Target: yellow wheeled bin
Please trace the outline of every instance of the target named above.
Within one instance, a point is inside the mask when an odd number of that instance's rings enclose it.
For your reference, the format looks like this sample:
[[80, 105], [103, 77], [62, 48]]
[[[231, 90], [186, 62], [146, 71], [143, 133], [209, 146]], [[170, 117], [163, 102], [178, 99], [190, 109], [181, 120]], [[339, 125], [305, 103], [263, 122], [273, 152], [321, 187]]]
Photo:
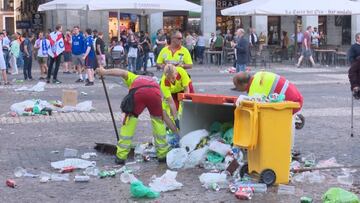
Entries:
[[248, 163], [243, 166], [240, 173], [255, 173], [260, 175], [260, 181], [268, 185], [289, 183], [291, 156], [291, 150], [292, 122], [293, 110], [300, 107], [299, 103], [291, 102], [269, 103], [259, 103], [252, 101], [242, 101], [241, 105], [235, 109], [234, 130], [234, 145], [247, 149], [248, 153], [247, 155]]

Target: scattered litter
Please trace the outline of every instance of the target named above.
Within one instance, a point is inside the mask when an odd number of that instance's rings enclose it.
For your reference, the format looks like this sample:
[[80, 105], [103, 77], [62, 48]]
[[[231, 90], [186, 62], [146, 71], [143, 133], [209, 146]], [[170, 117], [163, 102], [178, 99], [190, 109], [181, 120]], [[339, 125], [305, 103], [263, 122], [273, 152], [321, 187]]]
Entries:
[[239, 189], [236, 193], [235, 191], [235, 196], [237, 199], [244, 200], [251, 200], [254, 193], [254, 192], [253, 188], [249, 187], [245, 187], [243, 188], [239, 188]]
[[89, 94], [87, 93], [82, 91], [80, 94], [84, 96], [87, 96]]
[[7, 179], [6, 181], [6, 185], [9, 187], [14, 188], [16, 187], [16, 182], [15, 181], [11, 179]]
[[169, 170], [168, 170], [160, 177], [156, 178], [156, 175], [149, 184], [150, 188], [155, 191], [158, 192], [163, 192], [175, 190], [178, 190], [182, 188], [183, 184], [176, 181], [177, 172]]
[[171, 169], [179, 169], [183, 167], [188, 158], [188, 154], [186, 150], [183, 148], [175, 148], [168, 152], [166, 158], [167, 162], [167, 166]]
[[358, 203], [360, 202], [359, 198], [355, 194], [345, 190], [341, 188], [330, 188], [322, 197], [322, 202], [325, 203], [333, 203], [337, 202], [350, 203]]
[[312, 172], [309, 171], [305, 172], [298, 174], [293, 177], [293, 180], [297, 182], [308, 182], [312, 184], [315, 183], [321, 183], [325, 180], [325, 176], [320, 173], [321, 172], [317, 171]]
[[227, 177], [225, 173], [204, 173], [199, 176], [200, 183], [201, 182], [205, 188], [210, 188], [213, 183], [217, 183], [222, 188], [226, 188], [228, 185]]
[[208, 130], [202, 129], [200, 130], [193, 131], [187, 134], [181, 138], [180, 143], [180, 147], [184, 148], [189, 152], [194, 151], [196, 147], [203, 138], [208, 136], [209, 134]]
[[61, 152], [57, 150], [52, 151], [49, 153], [53, 154], [57, 154]]
[[206, 145], [205, 147], [195, 150], [189, 154], [188, 159], [186, 160], [184, 168], [192, 168], [198, 165], [199, 165], [205, 161], [207, 152], [208, 152], [208, 148]]
[[64, 151], [64, 157], [67, 158], [77, 157], [78, 152], [79, 151], [75, 149], [65, 148]]
[[295, 186], [292, 186], [280, 184], [279, 183], [278, 190], [277, 194], [282, 195], [291, 195], [295, 194]]
[[17, 92], [22, 91], [37, 92], [42, 92], [46, 89], [45, 88], [46, 83], [44, 82], [38, 82], [36, 85], [30, 88], [25, 86], [23, 86], [17, 89], [14, 90]]
[[120, 176], [121, 183], [122, 182], [128, 184], [128, 183], [132, 183], [138, 181], [138, 179], [132, 174], [127, 171], [123, 172]]
[[220, 154], [216, 152], [210, 151], [207, 154], [207, 160], [211, 163], [215, 163], [213, 164], [220, 163], [224, 160], [224, 156], [223, 156]]
[[42, 100], [25, 100], [25, 101], [17, 103], [12, 104], [9, 111], [14, 112], [18, 115], [34, 115], [33, 112], [35, 105], [36, 105], [39, 110], [40, 108], [40, 111], [45, 108], [52, 109], [53, 107], [51, 104], [46, 101]]
[[74, 177], [74, 182], [89, 182], [90, 181], [90, 177], [88, 176], [84, 176], [78, 175]]
[[336, 157], [333, 157], [327, 160], [323, 160], [319, 161], [317, 165], [316, 166], [317, 168], [330, 167], [334, 167], [343, 166], [340, 164], [338, 164], [335, 158]]
[[69, 174], [57, 174], [53, 173], [52, 175], [51, 173], [51, 181], [59, 182], [66, 181], [70, 181], [69, 176]]
[[178, 134], [172, 133], [167, 133], [166, 140], [167, 138], [167, 143], [169, 144], [171, 148], [178, 148], [179, 146], [180, 136]]
[[92, 158], [97, 157], [97, 154], [94, 152], [87, 152], [89, 153], [85, 153], [82, 155], [81, 156], [82, 159], [88, 159]]
[[352, 175], [349, 171], [344, 171], [344, 174], [342, 175], [337, 176], [337, 181], [341, 184], [350, 186], [353, 185], [354, 181], [354, 179]]
[[267, 185], [262, 183], [243, 183], [243, 181], [239, 181], [241, 182], [234, 183], [229, 185], [229, 190], [233, 193], [237, 192], [240, 188], [245, 188], [249, 187], [254, 189], [254, 193], [266, 193], [267, 191]]
[[302, 158], [302, 161], [306, 164], [303, 166], [307, 167], [311, 167], [315, 166], [316, 161], [316, 157], [315, 154], [311, 153], [306, 156]]
[[135, 181], [131, 183], [130, 191], [133, 197], [140, 198], [156, 198], [160, 196], [160, 193], [156, 192], [145, 186], [143, 184], [141, 181]]
[[218, 141], [213, 141], [210, 143], [209, 150], [216, 152], [222, 156], [225, 157], [227, 153], [228, 154], [231, 150], [231, 146], [226, 144], [224, 144]]
[[73, 106], [65, 106], [61, 109], [59, 110], [62, 112], [90, 112], [94, 110], [94, 108], [92, 106], [92, 101], [83, 101], [85, 102], [78, 103], [75, 107]]
[[309, 197], [303, 196], [305, 197], [301, 197], [300, 202], [301, 203], [312, 203], [313, 201], [313, 199]]
[[91, 166], [96, 166], [96, 162], [94, 161], [89, 161], [81, 159], [71, 158], [70, 159], [66, 159], [61, 161], [53, 162], [51, 162], [51, 167], [55, 168], [56, 169], [63, 169], [61, 168], [72, 166], [76, 168], [77, 169], [83, 169], [87, 168]]
[[83, 173], [88, 176], [98, 176], [98, 175], [100, 171], [97, 167], [93, 166], [86, 168]]
[[236, 73], [236, 68], [234, 67], [230, 67], [224, 70], [221, 70], [218, 72], [223, 73], [230, 73], [231, 74]]
[[40, 174], [39, 178], [40, 176], [40, 183], [45, 183], [49, 182], [49, 181], [51, 178], [51, 174], [41, 171]]
[[290, 165], [290, 169], [294, 170], [302, 168], [301, 167], [301, 163], [297, 161], [292, 161]]
[[111, 170], [107, 171], [108, 170], [103, 170], [101, 171], [100, 171], [98, 175], [99, 175], [100, 178], [113, 177], [117, 176], [116, 175], [116, 171], [115, 170]]
[[72, 166], [70, 166], [62, 168], [59, 172], [62, 173], [69, 173], [73, 172], [76, 168]]
[[16, 167], [18, 168], [15, 168], [14, 172], [14, 176], [18, 178], [21, 177], [27, 177], [34, 178], [39, 177], [39, 175], [35, 175], [27, 172], [26, 169], [25, 169], [21, 167]]

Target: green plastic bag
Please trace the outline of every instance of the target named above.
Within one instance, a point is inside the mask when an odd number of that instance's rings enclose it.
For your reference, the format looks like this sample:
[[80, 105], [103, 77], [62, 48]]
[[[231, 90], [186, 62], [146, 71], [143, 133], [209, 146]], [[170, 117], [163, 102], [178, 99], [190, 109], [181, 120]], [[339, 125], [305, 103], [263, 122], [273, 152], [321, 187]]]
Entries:
[[229, 122], [225, 122], [227, 123], [223, 123], [221, 126], [221, 132], [223, 132], [223, 133], [230, 129], [231, 128], [233, 128], [233, 123]]
[[330, 188], [322, 197], [322, 199], [323, 203], [358, 203], [360, 202], [358, 197], [354, 194], [343, 189], [339, 188]]
[[140, 198], [144, 198], [142, 197], [149, 198], [156, 198], [160, 196], [160, 193], [156, 192], [145, 186], [143, 184], [141, 181], [135, 181], [131, 183], [131, 185], [130, 190], [133, 197]]
[[212, 163], [221, 163], [223, 161], [224, 157], [221, 155], [215, 152], [211, 151], [210, 150], [207, 154], [207, 160]]
[[219, 122], [216, 121], [212, 123], [210, 127], [210, 133], [215, 133], [220, 132], [222, 128], [222, 124]]
[[222, 138], [224, 139], [225, 143], [225, 144], [229, 144], [229, 145], [233, 144], [233, 138], [234, 130], [235, 129], [231, 128], [229, 129], [223, 134]]

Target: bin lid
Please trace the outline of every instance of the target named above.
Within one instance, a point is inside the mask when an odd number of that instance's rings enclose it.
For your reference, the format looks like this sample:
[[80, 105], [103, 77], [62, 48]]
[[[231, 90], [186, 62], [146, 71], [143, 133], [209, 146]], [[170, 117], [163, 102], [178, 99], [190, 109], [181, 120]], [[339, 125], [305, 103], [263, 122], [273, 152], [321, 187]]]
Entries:
[[258, 109], [259, 108], [270, 108], [275, 110], [290, 109], [295, 109], [300, 108], [300, 104], [297, 102], [286, 101], [282, 102], [274, 103], [264, 103], [252, 101], [242, 101], [241, 106], [246, 107], [254, 107], [255, 103]]
[[196, 103], [210, 104], [217, 105], [228, 105], [235, 106], [235, 105], [237, 98], [238, 97], [233, 96], [229, 96], [213, 94], [209, 94], [191, 93], [180, 93], [179, 95], [178, 93], [178, 98], [180, 101], [184, 101]]

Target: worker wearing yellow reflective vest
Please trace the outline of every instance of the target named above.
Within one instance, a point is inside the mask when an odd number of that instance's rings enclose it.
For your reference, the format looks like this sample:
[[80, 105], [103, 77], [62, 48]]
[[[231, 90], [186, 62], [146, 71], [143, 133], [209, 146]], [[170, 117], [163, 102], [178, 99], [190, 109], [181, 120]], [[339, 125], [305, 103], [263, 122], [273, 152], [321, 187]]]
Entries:
[[163, 103], [162, 103], [164, 111], [166, 111], [167, 115], [174, 120], [178, 126], [178, 120], [181, 115], [182, 111], [182, 105], [178, 98], [178, 93], [194, 93], [194, 92], [191, 80], [186, 70], [181, 67], [175, 67], [175, 65], [169, 64], [164, 66], [164, 71], [160, 82], [160, 86], [163, 96]]
[[132, 138], [136, 129], [138, 121], [138, 117], [142, 112], [146, 107], [150, 113], [156, 150], [157, 155], [159, 162], [165, 162], [167, 153], [170, 150], [166, 138], [166, 128], [164, 122], [168, 125], [169, 128], [175, 132], [177, 131], [176, 126], [171, 121], [166, 114], [163, 113], [162, 104], [162, 100], [160, 88], [156, 81], [147, 76], [139, 76], [127, 71], [119, 69], [111, 69], [105, 70], [102, 66], [96, 70], [99, 75], [105, 75], [118, 76], [122, 78], [129, 89], [129, 94], [131, 90], [135, 91], [132, 102], [133, 106], [131, 112], [127, 113], [124, 119], [123, 125], [120, 130], [120, 137], [117, 146], [117, 150], [115, 162], [118, 164], [124, 164], [131, 149]]
[[233, 81], [236, 90], [243, 92], [247, 92], [248, 96], [261, 95], [265, 95], [266, 97], [274, 93], [281, 94], [285, 94], [285, 100], [288, 101], [298, 102], [300, 104], [300, 108], [294, 109], [293, 113], [295, 114], [297, 112], [302, 108], [303, 102], [303, 97], [294, 84], [290, 83], [285, 77], [269, 72], [265, 72], [261, 71], [256, 73], [256, 74], [252, 76], [248, 73], [244, 72], [239, 73], [233, 77]]

